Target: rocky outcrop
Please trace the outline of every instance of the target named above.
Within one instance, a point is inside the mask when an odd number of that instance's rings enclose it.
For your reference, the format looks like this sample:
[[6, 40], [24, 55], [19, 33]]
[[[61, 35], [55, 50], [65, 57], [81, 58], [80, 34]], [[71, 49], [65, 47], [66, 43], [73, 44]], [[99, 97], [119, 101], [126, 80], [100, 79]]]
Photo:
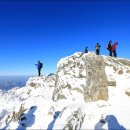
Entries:
[[116, 79], [115, 81], [114, 77], [110, 76], [107, 76], [108, 84], [108, 86], [116, 86]]
[[[12, 111], [11, 113], [9, 113], [7, 116], [5, 116], [5, 118], [3, 118], [1, 123], [3, 122], [8, 126], [10, 122], [12, 121], [12, 122], [18, 122], [19, 121], [22, 114], [27, 110], [25, 109], [23, 104], [16, 106], [15, 110]], [[7, 125], [8, 124], [8, 125]]]
[[126, 95], [130, 96], [130, 88], [126, 90], [125, 93]]
[[[8, 92], [0, 91], [1, 102], [0, 113], [0, 129], [16, 129], [20, 130], [31, 129], [44, 129], [53, 130], [60, 129], [64, 130], [71, 129], [77, 130], [90, 129], [109, 129], [106, 124], [111, 123], [113, 124], [112, 120], [113, 118], [117, 122], [116, 116], [119, 114], [123, 119], [124, 126], [127, 126], [127, 123], [130, 119], [126, 114], [126, 113], [130, 114], [129, 109], [130, 106], [129, 101], [130, 93], [130, 89], [127, 90], [125, 89], [129, 88], [130, 75], [129, 74], [130, 72], [129, 61], [121, 60], [121, 61], [117, 58], [101, 56], [98, 56], [93, 53], [82, 54], [80, 52], [73, 55], [60, 60], [57, 67], [57, 73], [55, 74], [51, 73], [47, 76], [34, 77], [30, 78], [26, 84], [26, 87], [10, 89]], [[108, 86], [116, 86], [116, 80], [117, 82], [117, 88], [109, 87], [109, 102], [96, 100], [108, 100]], [[118, 110], [118, 113], [116, 108], [120, 108], [120, 106], [125, 106]], [[118, 124], [113, 126], [119, 126], [117, 129], [121, 128]], [[126, 112], [121, 115], [120, 113], [124, 111]], [[115, 113], [115, 118], [111, 114]], [[105, 64], [103, 63], [105, 59]], [[126, 95], [124, 91], [126, 90]], [[127, 129], [130, 127], [128, 125]], [[101, 125], [104, 124], [104, 127]], [[52, 101], [52, 97], [54, 101]], [[129, 97], [125, 96], [128, 95]]]
[[56, 78], [55, 89], [53, 95], [53, 99], [56, 100], [71, 98], [74, 100], [78, 99], [78, 96], [82, 96], [82, 97], [86, 102], [88, 101], [107, 100], [108, 98], [107, 78], [105, 72], [105, 67], [104, 60], [102, 56], [98, 56], [93, 53], [83, 54], [80, 52], [78, 53], [76, 53], [73, 55], [60, 60], [57, 67], [58, 69]]
[[130, 60], [119, 58], [112, 57], [108, 57], [104, 56], [105, 64], [105, 66], [107, 66], [111, 68], [113, 68], [114, 72], [118, 74], [124, 74], [124, 72], [129, 73], [130, 67]]
[[130, 74], [130, 70], [125, 70], [127, 71], [125, 72]]
[[37, 88], [46, 86], [53, 87], [55, 86], [56, 75], [52, 73], [47, 76], [35, 77], [33, 77], [29, 78], [29, 79], [26, 84], [26, 87], [36, 88], [35, 89]]
[[29, 79], [26, 84], [26, 87], [36, 88], [35, 89], [39, 87], [43, 87], [44, 85], [44, 81], [45, 77], [33, 77], [29, 78]]
[[18, 109], [9, 114], [8, 115], [5, 120], [5, 122], [7, 125], [10, 121], [11, 119], [13, 122], [17, 122], [22, 114], [25, 112], [23, 111], [27, 111], [26, 110], [23, 105], [22, 103], [20, 107], [19, 106], [16, 108]]
[[118, 74], [123, 74], [123, 70], [122, 69], [118, 71]]
[[[64, 107], [59, 116], [57, 120], [59, 121], [55, 123], [54, 128], [54, 129], [58, 128], [56, 129], [69, 130], [78, 130], [82, 129], [82, 124], [83, 126], [85, 116], [86, 114], [82, 111], [80, 107], [76, 106], [75, 107], [73, 106], [66, 106], [68, 107]], [[61, 125], [58, 124], [61, 123], [62, 123], [62, 128]]]
[[[81, 110], [79, 109], [75, 111], [71, 113], [71, 114], [67, 120], [66, 126], [62, 129], [65, 130], [67, 129], [70, 130], [74, 129], [77, 130], [81, 129], [82, 125], [83, 124], [85, 115], [82, 115]], [[74, 123], [75, 121], [75, 125]]]
[[45, 80], [45, 83], [49, 84], [50, 87], [54, 87], [55, 85], [56, 78], [56, 74], [51, 73], [45, 78], [44, 82]]
[[23, 105], [21, 105], [18, 111], [18, 112], [13, 111], [12, 119], [14, 122], [18, 121], [20, 117], [23, 113], [25, 110], [26, 112], [26, 110]]

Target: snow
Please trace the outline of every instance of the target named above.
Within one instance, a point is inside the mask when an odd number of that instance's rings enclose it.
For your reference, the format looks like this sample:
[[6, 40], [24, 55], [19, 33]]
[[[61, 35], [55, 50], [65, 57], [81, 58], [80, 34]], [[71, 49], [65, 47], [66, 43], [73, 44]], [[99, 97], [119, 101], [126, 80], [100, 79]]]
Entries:
[[[74, 101], [72, 96], [68, 94], [67, 89], [65, 95], [69, 97], [67, 99], [62, 99], [55, 102], [52, 99], [54, 88], [54, 82], [49, 83], [44, 83], [45, 77], [34, 77], [30, 78], [25, 87], [21, 88], [15, 88], [6, 92], [0, 91], [0, 129], [49, 129], [47, 130], [57, 129], [70, 128], [69, 122], [72, 126], [71, 129], [92, 129], [96, 130], [107, 129], [111, 130], [114, 129], [119, 129], [123, 130], [130, 129], [130, 97], [125, 94], [125, 91], [130, 88], [130, 74], [123, 73], [122, 75], [117, 74], [114, 70], [112, 66], [106, 66], [105, 70], [108, 77], [110, 76], [115, 78], [116, 82], [116, 86], [108, 86], [109, 97], [108, 101], [98, 100], [100, 101], [90, 102], [86, 103], [81, 94], [75, 96], [79, 98]], [[16, 122], [13, 122], [11, 118], [6, 125], [5, 120], [10, 113], [14, 112], [12, 111], [18, 112], [22, 103], [26, 110], [20, 118], [23, 119]], [[39, 84], [39, 87], [33, 88], [28, 85], [32, 82]], [[77, 87], [80, 83], [76, 80], [72, 79], [72, 84]], [[64, 77], [63, 84], [66, 83], [67, 77]], [[78, 57], [80, 53], [73, 54]], [[61, 64], [61, 62], [58, 63]], [[68, 123], [68, 128], [67, 126]]]

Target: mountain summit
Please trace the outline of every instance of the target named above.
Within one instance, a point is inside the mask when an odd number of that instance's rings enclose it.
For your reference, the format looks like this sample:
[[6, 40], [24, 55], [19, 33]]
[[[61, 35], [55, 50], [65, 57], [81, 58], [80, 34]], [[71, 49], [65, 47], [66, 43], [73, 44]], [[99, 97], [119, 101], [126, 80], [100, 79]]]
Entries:
[[80, 98], [82, 98], [86, 101], [84, 102], [92, 101], [103, 100], [107, 100], [108, 98], [108, 91], [107, 78], [105, 72], [105, 66], [103, 57], [95, 55], [96, 54], [91, 53], [85, 54], [83, 56], [83, 54], [79, 52], [80, 53], [75, 53], [75, 54], [71, 56], [60, 60], [58, 64], [58, 69], [56, 79], [55, 89], [53, 94], [53, 98], [54, 100], [65, 99], [70, 98], [70, 95], [72, 99], [75, 100], [79, 98], [78, 96], [83, 96]]
[[26, 84], [24, 88], [14, 88], [5, 92], [1, 90], [0, 93], [1, 100], [0, 103], [0, 129], [6, 130], [7, 129], [42, 129], [53, 130], [57, 129], [70, 130], [75, 129], [73, 130], [92, 129], [96, 130], [107, 129], [111, 130], [114, 129], [119, 129], [123, 130], [130, 129], [130, 89], [130, 61], [126, 59], [117, 58], [102, 56], [98, 56], [91, 52], [84, 54], [78, 52], [70, 56], [64, 58], [59, 61], [57, 65], [57, 70], [56, 74], [51, 74], [47, 76], [37, 77], [30, 77]]

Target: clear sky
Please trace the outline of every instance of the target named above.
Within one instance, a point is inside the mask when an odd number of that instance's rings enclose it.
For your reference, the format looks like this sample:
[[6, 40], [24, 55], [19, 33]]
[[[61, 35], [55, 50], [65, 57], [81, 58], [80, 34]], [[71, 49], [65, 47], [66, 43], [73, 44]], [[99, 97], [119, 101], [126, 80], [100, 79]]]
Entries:
[[34, 64], [39, 60], [44, 63], [42, 74], [47, 74], [56, 71], [56, 66], [59, 59], [70, 55], [78, 51], [84, 52], [85, 45], [91, 51], [95, 51], [95, 45], [98, 41], [101, 46], [101, 55], [108, 55], [108, 51], [106, 50], [106, 46], [110, 39], [113, 43], [118, 40], [119, 44], [117, 50], [118, 57], [130, 59], [130, 4], [129, 0], [116, 0], [110, 1], [102, 0], [98, 1], [94, 0], [63, 0], [65, 1], [57, 0], [45, 0], [47, 1], [31, 0], [22, 1], [16, 0], [10, 1], [4, 0], [0, 0], [0, 75], [28, 75], [37, 74], [37, 70]]

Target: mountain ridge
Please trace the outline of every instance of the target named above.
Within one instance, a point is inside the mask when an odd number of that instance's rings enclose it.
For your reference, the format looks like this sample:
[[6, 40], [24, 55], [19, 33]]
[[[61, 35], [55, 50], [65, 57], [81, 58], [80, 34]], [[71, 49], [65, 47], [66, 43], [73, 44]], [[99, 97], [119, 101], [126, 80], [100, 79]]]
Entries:
[[[129, 123], [130, 117], [130, 98], [129, 94], [130, 84], [129, 86], [130, 78], [130, 72], [129, 74], [130, 66], [130, 62], [125, 59], [121, 60], [118, 58], [108, 57], [102, 56], [98, 56], [91, 52], [87, 54], [82, 54], [81, 52], [77, 52], [72, 55], [62, 59], [58, 62], [57, 66], [57, 70], [56, 74], [52, 74], [48, 76], [34, 77], [29, 78], [25, 86], [21, 88], [14, 88], [6, 92], [1, 91], [0, 94], [1, 99], [0, 104], [1, 105], [0, 112], [0, 129], [46, 129], [50, 130], [57, 129], [96, 129], [94, 130], [103, 129], [129, 129], [130, 127]], [[100, 86], [102, 89], [102, 79], [105, 84], [103, 91], [104, 97], [108, 97], [102, 100], [97, 96], [101, 94], [100, 90]]]

